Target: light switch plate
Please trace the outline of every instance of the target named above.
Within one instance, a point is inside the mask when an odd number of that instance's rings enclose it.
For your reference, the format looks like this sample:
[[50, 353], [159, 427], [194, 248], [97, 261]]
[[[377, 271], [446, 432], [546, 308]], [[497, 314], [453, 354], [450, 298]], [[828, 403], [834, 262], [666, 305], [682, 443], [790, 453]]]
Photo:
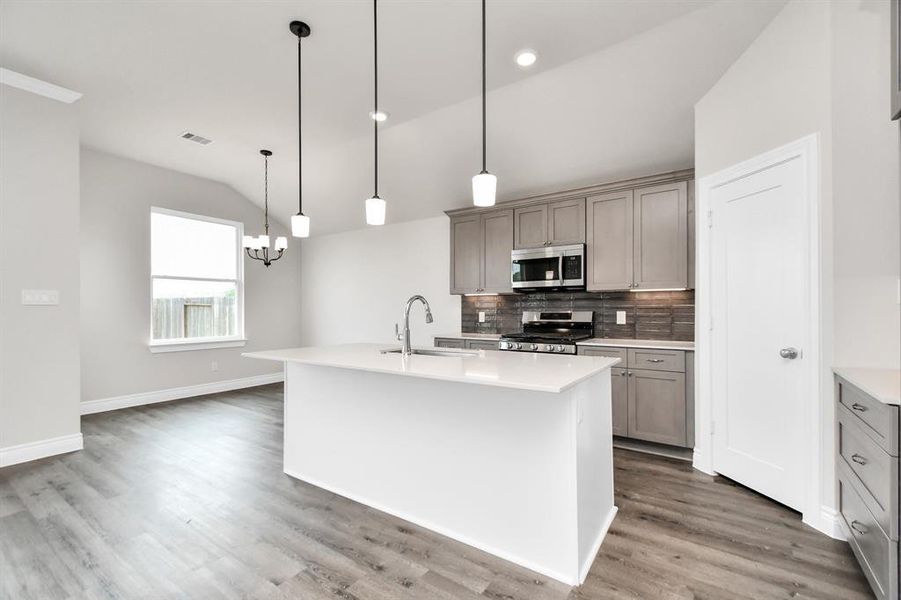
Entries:
[[58, 305], [60, 295], [58, 290], [43, 290], [23, 289], [21, 292], [21, 305], [28, 305], [37, 306], [41, 305], [45, 306]]
[[485, 312], [483, 311], [479, 311], [478, 314], [478, 322], [483, 323], [485, 322], [486, 318]]
[[625, 325], [626, 323], [626, 311], [616, 311], [616, 324], [621, 325]]

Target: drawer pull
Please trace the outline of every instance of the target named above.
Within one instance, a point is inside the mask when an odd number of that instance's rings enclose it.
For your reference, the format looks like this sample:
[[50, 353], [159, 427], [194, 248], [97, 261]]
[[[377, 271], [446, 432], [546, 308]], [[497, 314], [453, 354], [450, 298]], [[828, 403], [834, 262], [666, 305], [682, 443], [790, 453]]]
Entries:
[[647, 359], [647, 362], [654, 363], [663, 363], [664, 361], [664, 359]]
[[862, 412], [866, 412], [868, 410], [867, 407], [858, 403], [853, 403], [851, 406], [852, 409], [856, 411]]
[[862, 456], [856, 453], [851, 455], [851, 460], [854, 462], [860, 465], [866, 465], [868, 461]]
[[859, 521], [853, 520], [850, 524], [851, 529], [852, 529], [860, 535], [864, 535], [868, 533], [868, 528], [863, 525]]

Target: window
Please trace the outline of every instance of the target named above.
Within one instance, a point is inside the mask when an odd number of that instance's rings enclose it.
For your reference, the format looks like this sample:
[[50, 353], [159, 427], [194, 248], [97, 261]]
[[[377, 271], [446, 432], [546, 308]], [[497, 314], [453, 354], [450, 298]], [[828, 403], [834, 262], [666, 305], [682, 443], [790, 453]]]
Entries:
[[243, 345], [243, 263], [240, 252], [243, 229], [242, 223], [157, 208], [151, 208], [151, 326], [150, 349], [154, 352]]

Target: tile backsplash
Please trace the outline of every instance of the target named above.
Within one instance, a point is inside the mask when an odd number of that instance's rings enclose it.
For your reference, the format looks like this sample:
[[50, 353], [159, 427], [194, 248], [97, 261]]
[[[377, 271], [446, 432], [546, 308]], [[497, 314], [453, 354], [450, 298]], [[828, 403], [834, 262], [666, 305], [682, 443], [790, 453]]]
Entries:
[[[557, 310], [594, 310], [594, 337], [694, 341], [694, 291], [676, 291], [671, 292], [610, 292], [600, 293], [578, 292], [556, 292], [483, 296], [463, 296], [461, 304], [461, 319], [462, 331], [466, 333], [504, 333], [521, 331], [522, 312], [526, 310], [550, 311]], [[616, 325], [616, 312], [620, 310], [626, 311], [626, 325]], [[480, 312], [485, 312], [485, 321], [480, 323], [478, 317]]]

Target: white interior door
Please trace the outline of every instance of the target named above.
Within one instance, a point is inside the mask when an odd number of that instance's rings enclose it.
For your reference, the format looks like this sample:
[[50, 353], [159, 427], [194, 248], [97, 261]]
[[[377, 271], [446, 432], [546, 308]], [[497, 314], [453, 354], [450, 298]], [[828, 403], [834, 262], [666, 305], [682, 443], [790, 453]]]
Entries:
[[809, 224], [803, 160], [797, 157], [739, 177], [711, 190], [711, 284], [712, 318], [711, 345], [714, 470], [790, 507], [801, 510], [804, 504], [806, 449], [805, 409], [808, 391], [804, 352], [810, 340], [809, 321]]

